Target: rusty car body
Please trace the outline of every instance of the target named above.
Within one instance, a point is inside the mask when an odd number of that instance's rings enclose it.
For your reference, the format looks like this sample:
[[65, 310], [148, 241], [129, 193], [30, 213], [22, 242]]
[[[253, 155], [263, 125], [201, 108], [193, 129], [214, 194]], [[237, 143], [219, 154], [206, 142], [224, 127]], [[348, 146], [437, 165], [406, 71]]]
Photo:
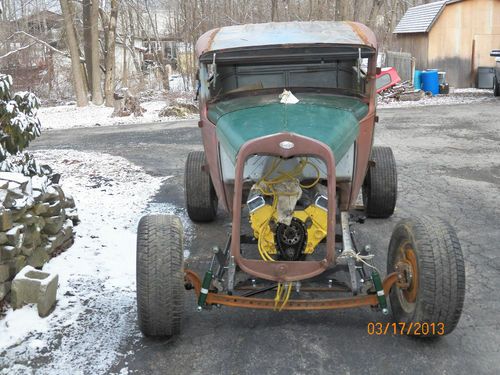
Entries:
[[[393, 315], [396, 321], [445, 321], [447, 334], [458, 324], [463, 302], [463, 258], [455, 233], [444, 221], [428, 218], [401, 221], [395, 228], [389, 249], [387, 275], [383, 281], [373, 259], [375, 255], [368, 246], [358, 249], [351, 227], [354, 221], [363, 222], [366, 217], [389, 218], [395, 210], [397, 194], [397, 173], [393, 153], [389, 147], [373, 147], [376, 116], [377, 41], [373, 32], [361, 23], [317, 21], [239, 25], [210, 30], [200, 37], [195, 47], [199, 62], [199, 92], [200, 122], [204, 150], [189, 153], [185, 170], [185, 192], [187, 213], [194, 222], [215, 221], [219, 205], [231, 216], [231, 229], [226, 240], [214, 245], [211, 263], [203, 277], [182, 263], [182, 225], [177, 217], [165, 215], [146, 216], [141, 220], [138, 231], [137, 282], [139, 325], [147, 336], [169, 336], [179, 332], [183, 302], [182, 286], [195, 291], [200, 312], [218, 306], [281, 310], [322, 310], [366, 306], [389, 313], [387, 299], [390, 295]], [[438, 274], [440, 282], [432, 283]], [[363, 206], [357, 201], [362, 195]]]

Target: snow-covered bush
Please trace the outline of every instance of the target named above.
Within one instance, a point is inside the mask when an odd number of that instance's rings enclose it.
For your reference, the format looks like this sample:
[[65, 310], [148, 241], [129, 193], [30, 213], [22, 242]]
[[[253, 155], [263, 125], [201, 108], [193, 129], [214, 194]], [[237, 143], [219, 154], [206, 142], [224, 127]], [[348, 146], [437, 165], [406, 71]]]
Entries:
[[26, 175], [36, 175], [47, 174], [48, 170], [38, 166], [32, 157], [28, 154], [20, 154], [29, 144], [33, 140], [41, 134], [41, 125], [37, 115], [37, 111], [40, 105], [38, 98], [32, 93], [28, 92], [19, 92], [12, 95], [10, 91], [12, 83], [12, 79], [10, 75], [0, 74], [0, 171], [7, 171], [20, 172]]

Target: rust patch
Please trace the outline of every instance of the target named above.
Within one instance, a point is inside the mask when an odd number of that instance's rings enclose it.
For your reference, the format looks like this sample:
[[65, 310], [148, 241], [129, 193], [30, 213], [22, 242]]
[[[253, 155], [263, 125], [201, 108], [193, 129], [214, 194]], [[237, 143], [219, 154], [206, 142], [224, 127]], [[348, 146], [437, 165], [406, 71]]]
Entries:
[[207, 45], [207, 49], [206, 52], [210, 51], [212, 46], [213, 40], [214, 42], [215, 37], [220, 30], [222, 28], [217, 28], [216, 30], [215, 28], [209, 38]]
[[358, 36], [363, 42], [365, 45], [369, 45], [373, 47], [373, 45], [372, 44], [364, 33], [364, 32], [359, 26], [356, 22], [348, 21], [346, 21], [346, 22]]
[[[290, 299], [287, 304], [283, 307], [283, 310], [327, 310], [351, 308], [366, 306], [370, 305], [375, 306], [378, 302], [376, 294], [369, 294], [350, 297], [344, 297], [329, 299]], [[209, 305], [222, 305], [243, 308], [275, 310], [275, 301], [271, 298], [258, 298], [216, 293], [209, 291], [206, 302]], [[198, 275], [190, 269], [185, 271], [185, 281], [186, 285], [194, 289], [195, 295], [199, 296], [201, 288], [201, 281]], [[383, 288], [386, 295], [388, 295], [392, 287], [397, 281], [397, 273], [395, 272], [386, 276], [383, 282]]]

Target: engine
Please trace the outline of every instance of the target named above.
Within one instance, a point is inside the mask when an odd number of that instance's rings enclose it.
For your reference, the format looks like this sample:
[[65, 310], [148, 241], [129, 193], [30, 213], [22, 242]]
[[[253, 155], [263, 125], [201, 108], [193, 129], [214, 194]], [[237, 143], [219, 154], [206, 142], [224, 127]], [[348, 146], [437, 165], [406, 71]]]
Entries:
[[252, 188], [247, 203], [250, 214], [250, 223], [255, 237], [258, 241], [258, 249], [262, 258], [268, 261], [281, 260], [292, 261], [303, 260], [307, 254], [312, 254], [320, 242], [325, 238], [327, 233], [328, 201], [327, 197], [313, 189], [307, 189], [307, 195], [313, 198], [300, 200], [310, 203], [304, 208], [297, 209], [297, 203], [303, 194], [304, 186], [300, 184], [299, 179], [287, 177], [278, 183], [271, 184], [266, 181], [255, 184]]

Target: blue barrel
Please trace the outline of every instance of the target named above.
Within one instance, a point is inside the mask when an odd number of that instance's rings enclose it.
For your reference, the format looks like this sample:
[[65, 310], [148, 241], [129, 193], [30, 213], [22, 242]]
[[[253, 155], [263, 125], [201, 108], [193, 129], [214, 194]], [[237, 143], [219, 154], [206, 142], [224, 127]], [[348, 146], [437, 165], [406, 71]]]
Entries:
[[415, 70], [413, 84], [415, 90], [420, 90], [421, 88], [421, 77], [422, 71], [420, 70]]
[[439, 93], [439, 84], [438, 71], [436, 70], [426, 70], [428, 71], [423, 71], [421, 75], [422, 89], [426, 92], [430, 92], [434, 95], [440, 94]]

